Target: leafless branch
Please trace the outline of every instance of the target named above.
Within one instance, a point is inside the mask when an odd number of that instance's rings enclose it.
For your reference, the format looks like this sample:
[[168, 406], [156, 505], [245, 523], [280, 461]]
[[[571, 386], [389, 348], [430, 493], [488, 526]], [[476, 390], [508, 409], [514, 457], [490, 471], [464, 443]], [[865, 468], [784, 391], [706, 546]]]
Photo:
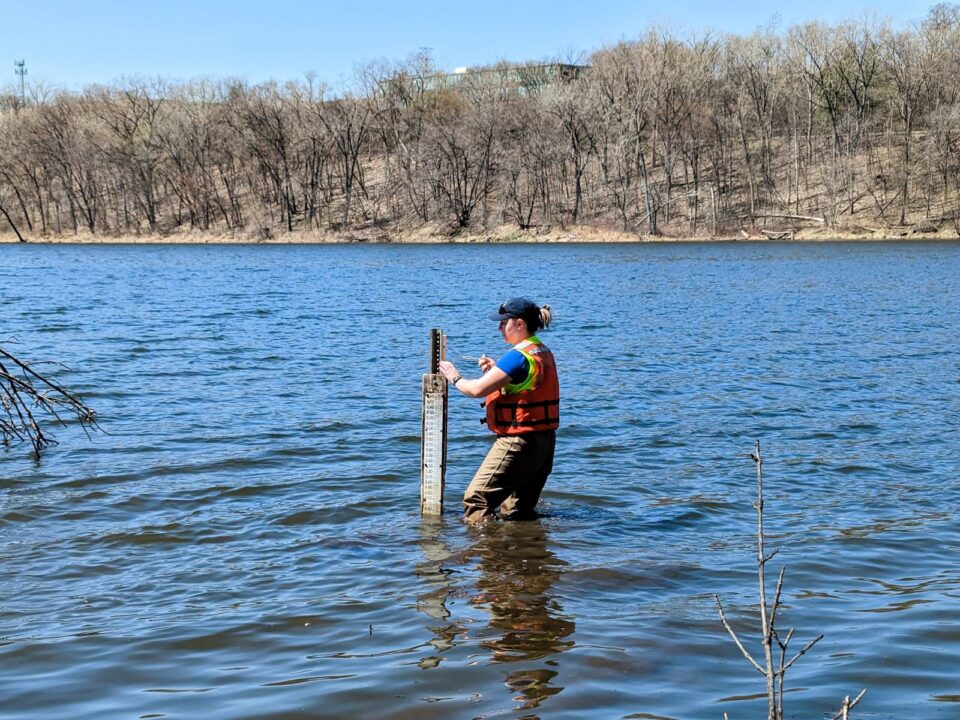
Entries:
[[[757, 496], [752, 505], [757, 514], [756, 538], [757, 546], [757, 571], [761, 636], [764, 655], [763, 666], [756, 660], [744, 646], [726, 618], [719, 596], [715, 597], [722, 624], [748, 662], [759, 672], [765, 676], [767, 689], [768, 709], [768, 720], [784, 720], [783, 702], [786, 671], [801, 657], [823, 638], [822, 634], [809, 642], [797, 653], [787, 661], [787, 651], [794, 634], [792, 627], [782, 639], [776, 627], [778, 612], [782, 605], [782, 601], [785, 567], [780, 568], [772, 604], [768, 605], [767, 600], [765, 576], [765, 566], [779, 551], [764, 553], [764, 522], [763, 465], [760, 444], [758, 440], [750, 457], [756, 465]], [[846, 698], [840, 714], [846, 719], [850, 709], [856, 705], [863, 696], [862, 692], [853, 702]], [[774, 665], [773, 648], [774, 641], [779, 649], [778, 666]]]
[[75, 415], [80, 425], [89, 436], [89, 429], [99, 429], [95, 411], [62, 385], [35, 370], [33, 365], [22, 360], [0, 347], [0, 437], [6, 447], [15, 442], [29, 441], [33, 448], [34, 457], [38, 459], [44, 449], [56, 443], [55, 439], [44, 432], [34, 411], [51, 416], [55, 422], [66, 424], [61, 413], [65, 410]]
[[865, 688], [851, 701], [848, 695], [845, 697], [840, 710], [833, 716], [831, 720], [847, 720], [849, 715], [849, 711], [859, 704], [866, 692]]
[[[781, 598], [783, 583], [786, 567], [782, 565], [779, 575], [772, 608], [771, 619], [771, 626], [775, 628], [775, 623], [777, 612], [781, 604]], [[792, 630], [790, 632], [792, 635]]]
[[724, 626], [733, 640], [744, 656], [754, 667], [760, 673], [764, 675], [765, 671], [746, 649], [727, 620], [718, 594], [715, 598], [721, 619]]
[[808, 644], [783, 667], [784, 672], [788, 669], [801, 657], [818, 642], [825, 636], [822, 634], [807, 643]]

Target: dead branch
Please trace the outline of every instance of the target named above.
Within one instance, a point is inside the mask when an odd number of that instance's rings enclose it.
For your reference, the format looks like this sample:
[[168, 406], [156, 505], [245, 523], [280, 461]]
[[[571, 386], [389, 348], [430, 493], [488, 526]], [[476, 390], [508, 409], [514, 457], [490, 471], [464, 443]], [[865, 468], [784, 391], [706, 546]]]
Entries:
[[746, 649], [730, 625], [726, 618], [719, 596], [715, 594], [715, 598], [720, 616], [723, 624], [726, 629], [737, 646], [741, 651], [746, 659], [753, 665], [758, 672], [764, 675], [765, 671], [757, 662]]
[[699, 195], [698, 191], [692, 191], [673, 198], [668, 201], [659, 203], [652, 210], [641, 217], [636, 223], [638, 225], [648, 220], [652, 214], [657, 213], [661, 210], [678, 201]]
[[848, 720], [849, 711], [855, 707], [862, 700], [867, 690], [864, 687], [852, 702], [848, 696], [845, 697], [840, 710], [833, 716], [832, 720]]
[[768, 700], [768, 720], [777, 720], [782, 717], [782, 698], [778, 701], [775, 683], [776, 679], [772, 653], [772, 643], [774, 632], [774, 625], [769, 619], [776, 614], [776, 608], [768, 608], [766, 595], [764, 539], [763, 514], [764, 507], [763, 490], [762, 459], [759, 440], [757, 440], [752, 458], [756, 466], [757, 478], [757, 500], [755, 504], [757, 515], [757, 560], [762, 639]]
[[[785, 674], [795, 663], [823, 638], [822, 634], [810, 641], [798, 652], [788, 660], [787, 650], [795, 632], [791, 628], [782, 640], [776, 628], [777, 615], [781, 607], [785, 567], [780, 569], [772, 604], [767, 602], [765, 571], [767, 563], [777, 554], [778, 549], [765, 554], [763, 475], [763, 462], [759, 441], [755, 441], [755, 451], [749, 455], [756, 465], [757, 496], [753, 506], [757, 514], [756, 540], [757, 544], [757, 571], [761, 635], [765, 661], [761, 664], [750, 653], [739, 639], [726, 617], [719, 595], [714, 595], [723, 626], [748, 662], [759, 672], [765, 676], [767, 689], [768, 709], [768, 720], [783, 720], [784, 714], [783, 706]], [[841, 710], [834, 720], [842, 716], [846, 720], [848, 712], [861, 700], [865, 690], [853, 702], [846, 697]], [[773, 648], [775, 641], [779, 650], [778, 666], [774, 665]]]
[[[776, 616], [778, 610], [781, 605], [781, 601], [780, 600], [782, 591], [784, 575], [785, 575], [785, 566], [781, 566], [774, 598], [773, 609], [771, 616], [771, 625], [775, 626]], [[792, 630], [790, 632], [792, 635]]]
[[801, 657], [818, 642], [824, 637], [822, 634], [807, 643], [807, 645], [788, 662], [784, 665], [783, 669], [784, 673], [788, 669]]
[[51, 416], [56, 423], [65, 424], [61, 412], [66, 411], [75, 415], [80, 425], [88, 435], [90, 429], [99, 429], [95, 411], [63, 386], [36, 371], [31, 364], [19, 359], [0, 347], [0, 436], [5, 447], [14, 442], [30, 441], [35, 459], [39, 459], [41, 452], [46, 448], [57, 443], [55, 439], [44, 432], [36, 416], [37, 412]]
[[760, 230], [761, 233], [771, 240], [783, 240], [787, 239], [791, 240], [794, 239], [795, 231], [791, 229], [789, 230]]
[[826, 220], [822, 217], [801, 215], [785, 214], [756, 214], [755, 218], [778, 219], [787, 219], [811, 221], [825, 224]]
[[887, 202], [883, 203], [878, 199], [876, 195], [872, 190], [868, 190], [869, 194], [873, 197], [875, 204], [878, 208], [878, 212], [874, 216], [875, 219], [882, 218], [885, 220], [885, 213], [888, 207], [900, 196], [902, 189], [898, 189], [897, 191]]

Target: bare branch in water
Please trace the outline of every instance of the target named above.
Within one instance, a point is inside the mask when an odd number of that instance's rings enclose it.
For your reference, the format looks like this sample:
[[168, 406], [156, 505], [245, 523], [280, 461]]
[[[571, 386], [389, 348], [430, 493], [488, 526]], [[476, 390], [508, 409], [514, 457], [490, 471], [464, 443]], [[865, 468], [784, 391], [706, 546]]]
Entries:
[[840, 710], [833, 716], [832, 720], [848, 720], [849, 711], [857, 705], [862, 700], [867, 690], [864, 687], [852, 702], [849, 696], [845, 697]]
[[[783, 720], [784, 679], [786, 671], [801, 657], [823, 638], [822, 634], [810, 641], [795, 655], [787, 661], [787, 650], [794, 632], [791, 628], [783, 640], [776, 628], [778, 612], [782, 606], [782, 596], [785, 567], [781, 567], [772, 604], [768, 604], [766, 588], [766, 565], [780, 550], [765, 553], [763, 477], [763, 462], [759, 441], [755, 441], [755, 450], [749, 456], [756, 465], [756, 478], [757, 496], [752, 505], [757, 514], [756, 538], [757, 546], [757, 571], [761, 635], [764, 654], [764, 665], [759, 664], [744, 646], [728, 622], [719, 596], [715, 595], [717, 606], [723, 625], [743, 655], [756, 670], [765, 676], [767, 689], [768, 709], [768, 720]], [[852, 701], [846, 696], [840, 711], [832, 720], [847, 720], [849, 711], [859, 703], [864, 694], [865, 689]], [[779, 663], [775, 665], [772, 646], [775, 641], [779, 649]]]
[[755, 668], [755, 669], [762, 674], [766, 673], [763, 669], [746, 649], [727, 620], [720, 600], [719, 595], [714, 595], [721, 619], [724, 626], [733, 640], [744, 656]]
[[56, 423], [65, 424], [63, 413], [73, 414], [89, 437], [89, 429], [99, 429], [95, 411], [84, 403], [79, 397], [55, 381], [37, 371], [32, 364], [19, 359], [0, 347], [0, 438], [6, 447], [15, 442], [30, 441], [34, 456], [38, 460], [44, 449], [57, 443], [55, 439], [43, 431], [37, 415], [51, 416]]

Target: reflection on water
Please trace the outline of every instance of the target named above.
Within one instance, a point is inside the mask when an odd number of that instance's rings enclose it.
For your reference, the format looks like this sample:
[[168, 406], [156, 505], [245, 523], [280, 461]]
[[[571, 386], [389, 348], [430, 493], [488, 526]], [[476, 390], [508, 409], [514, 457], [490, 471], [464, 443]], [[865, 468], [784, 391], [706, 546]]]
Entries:
[[417, 597], [417, 609], [439, 622], [428, 629], [435, 635], [429, 642], [438, 654], [424, 657], [418, 662], [421, 668], [426, 669], [439, 666], [443, 659], [439, 654], [453, 647], [457, 638], [466, 636], [467, 631], [461, 621], [450, 621], [451, 612], [447, 607], [448, 598], [456, 589], [456, 579], [450, 566], [455, 564], [453, 552], [444, 544], [440, 534], [443, 527], [442, 520], [438, 518], [424, 517], [421, 525], [420, 544], [425, 560], [417, 565], [416, 574], [429, 589]]
[[[444, 652], [459, 642], [472, 643], [488, 652], [490, 663], [510, 665], [504, 681], [518, 703], [517, 709], [535, 709], [546, 699], [562, 692], [563, 687], [556, 682], [559, 673], [556, 656], [574, 646], [575, 621], [564, 610], [552, 590], [562, 574], [566, 563], [551, 552], [547, 529], [538, 521], [491, 524], [485, 527], [468, 529], [470, 544], [466, 549], [456, 552], [445, 546], [441, 538], [442, 520], [424, 519], [420, 541], [425, 560], [417, 567], [417, 574], [429, 589], [418, 598], [417, 609], [439, 622], [429, 627], [434, 636], [430, 643], [438, 653], [421, 659], [420, 668], [439, 667]], [[483, 609], [487, 616], [486, 625], [475, 631], [461, 618], [456, 618], [447, 606], [449, 598], [464, 594], [471, 607]], [[468, 587], [463, 586], [466, 579], [472, 579]]]
[[485, 608], [491, 617], [480, 646], [491, 652], [491, 662], [517, 664], [507, 674], [506, 683], [524, 709], [537, 708], [543, 700], [562, 691], [562, 686], [552, 684], [558, 673], [553, 669], [537, 667], [535, 661], [543, 659], [555, 666], [554, 656], [572, 647], [575, 624], [550, 592], [561, 575], [564, 563], [550, 551], [547, 533], [539, 520], [529, 522], [494, 525], [479, 531], [471, 554], [477, 558], [480, 573], [477, 583], [477, 592], [470, 601], [475, 606]]

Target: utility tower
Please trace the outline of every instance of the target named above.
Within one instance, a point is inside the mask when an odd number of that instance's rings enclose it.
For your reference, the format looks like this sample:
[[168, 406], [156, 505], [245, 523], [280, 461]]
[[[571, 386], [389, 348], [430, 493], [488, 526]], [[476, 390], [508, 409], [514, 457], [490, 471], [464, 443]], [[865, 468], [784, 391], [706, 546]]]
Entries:
[[25, 60], [14, 61], [16, 75], [18, 75], [20, 79], [20, 91], [21, 107], [25, 107], [25, 77], [27, 74]]

